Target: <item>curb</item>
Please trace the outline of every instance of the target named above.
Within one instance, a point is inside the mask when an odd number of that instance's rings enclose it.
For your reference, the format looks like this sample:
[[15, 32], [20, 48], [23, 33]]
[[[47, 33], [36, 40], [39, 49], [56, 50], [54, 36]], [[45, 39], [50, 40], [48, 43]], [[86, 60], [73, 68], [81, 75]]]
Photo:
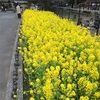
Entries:
[[[20, 64], [20, 66], [18, 66], [18, 70], [20, 69], [21, 71], [19, 71], [18, 72], [18, 82], [17, 80], [18, 85], [17, 90], [18, 88], [17, 95], [20, 96], [16, 99], [14, 99], [12, 98], [12, 94], [13, 90], [12, 92], [13, 88], [13, 72], [15, 68], [14, 69], [15, 56], [17, 45], [18, 39], [18, 35], [20, 28], [21, 21], [20, 23], [19, 21], [19, 23], [16, 36], [13, 49], [11, 62], [9, 72], [7, 84], [6, 90], [6, 94], [4, 100], [24, 100], [22, 99], [23, 97], [23, 86], [22, 88], [23, 84], [22, 86], [23, 80], [22, 70], [21, 69], [22, 69], [22, 65], [21, 67], [22, 64]], [[21, 56], [18, 58], [21, 60]], [[19, 62], [21, 63], [21, 61]]]

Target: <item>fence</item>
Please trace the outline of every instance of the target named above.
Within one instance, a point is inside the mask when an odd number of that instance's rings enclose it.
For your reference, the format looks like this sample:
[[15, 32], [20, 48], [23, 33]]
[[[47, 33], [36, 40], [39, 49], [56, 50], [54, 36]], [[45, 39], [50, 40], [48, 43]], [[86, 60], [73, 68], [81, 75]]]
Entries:
[[53, 7], [52, 7], [51, 11], [52, 11], [62, 18], [67, 18], [72, 20], [76, 22], [81, 18], [83, 23], [87, 20], [90, 20], [88, 19], [92, 18], [94, 19], [97, 14], [99, 14], [99, 10], [87, 10], [79, 8], [75, 8], [65, 7], [61, 7], [55, 6]]

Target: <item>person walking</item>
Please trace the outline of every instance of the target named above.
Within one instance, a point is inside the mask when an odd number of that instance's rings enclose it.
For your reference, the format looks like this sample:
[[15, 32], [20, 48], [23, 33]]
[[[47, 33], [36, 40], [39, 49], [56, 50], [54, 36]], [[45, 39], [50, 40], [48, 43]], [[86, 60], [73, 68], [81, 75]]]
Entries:
[[97, 15], [94, 21], [94, 27], [96, 30], [96, 34], [97, 36], [99, 32], [100, 20], [99, 16]]
[[6, 7], [4, 2], [1, 6], [1, 11], [5, 11], [6, 13]]
[[16, 11], [19, 19], [20, 17], [21, 19], [21, 8], [19, 4], [19, 2], [16, 7]]
[[90, 18], [89, 25], [91, 27], [93, 27], [94, 23], [94, 22], [93, 18]]
[[88, 28], [89, 26], [89, 20], [86, 20], [85, 24], [84, 22], [84, 27]]
[[77, 24], [77, 25], [81, 25], [82, 27], [82, 18], [79, 18]]

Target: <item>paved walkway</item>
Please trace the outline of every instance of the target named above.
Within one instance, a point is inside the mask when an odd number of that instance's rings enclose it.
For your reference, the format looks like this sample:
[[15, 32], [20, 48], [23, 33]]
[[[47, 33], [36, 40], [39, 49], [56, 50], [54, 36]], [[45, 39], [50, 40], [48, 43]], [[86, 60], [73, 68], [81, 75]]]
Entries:
[[18, 27], [20, 21], [17, 17], [15, 13], [11, 12], [0, 12], [0, 100], [4, 100], [5, 95], [6, 93], [6, 89], [7, 83], [9, 76], [8, 78], [10, 65], [11, 63], [12, 55], [14, 44], [15, 39]]

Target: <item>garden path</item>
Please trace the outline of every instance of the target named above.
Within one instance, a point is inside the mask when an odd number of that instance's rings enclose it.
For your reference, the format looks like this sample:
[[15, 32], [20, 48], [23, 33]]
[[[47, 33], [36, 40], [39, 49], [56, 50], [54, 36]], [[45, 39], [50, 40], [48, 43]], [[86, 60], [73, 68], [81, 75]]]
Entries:
[[15, 13], [11, 12], [0, 12], [0, 100], [4, 100], [5, 94], [6, 96], [6, 91], [7, 83], [9, 76], [9, 72], [11, 61], [12, 55], [14, 44], [15, 39], [18, 27], [19, 21], [20, 21], [17, 17]]

